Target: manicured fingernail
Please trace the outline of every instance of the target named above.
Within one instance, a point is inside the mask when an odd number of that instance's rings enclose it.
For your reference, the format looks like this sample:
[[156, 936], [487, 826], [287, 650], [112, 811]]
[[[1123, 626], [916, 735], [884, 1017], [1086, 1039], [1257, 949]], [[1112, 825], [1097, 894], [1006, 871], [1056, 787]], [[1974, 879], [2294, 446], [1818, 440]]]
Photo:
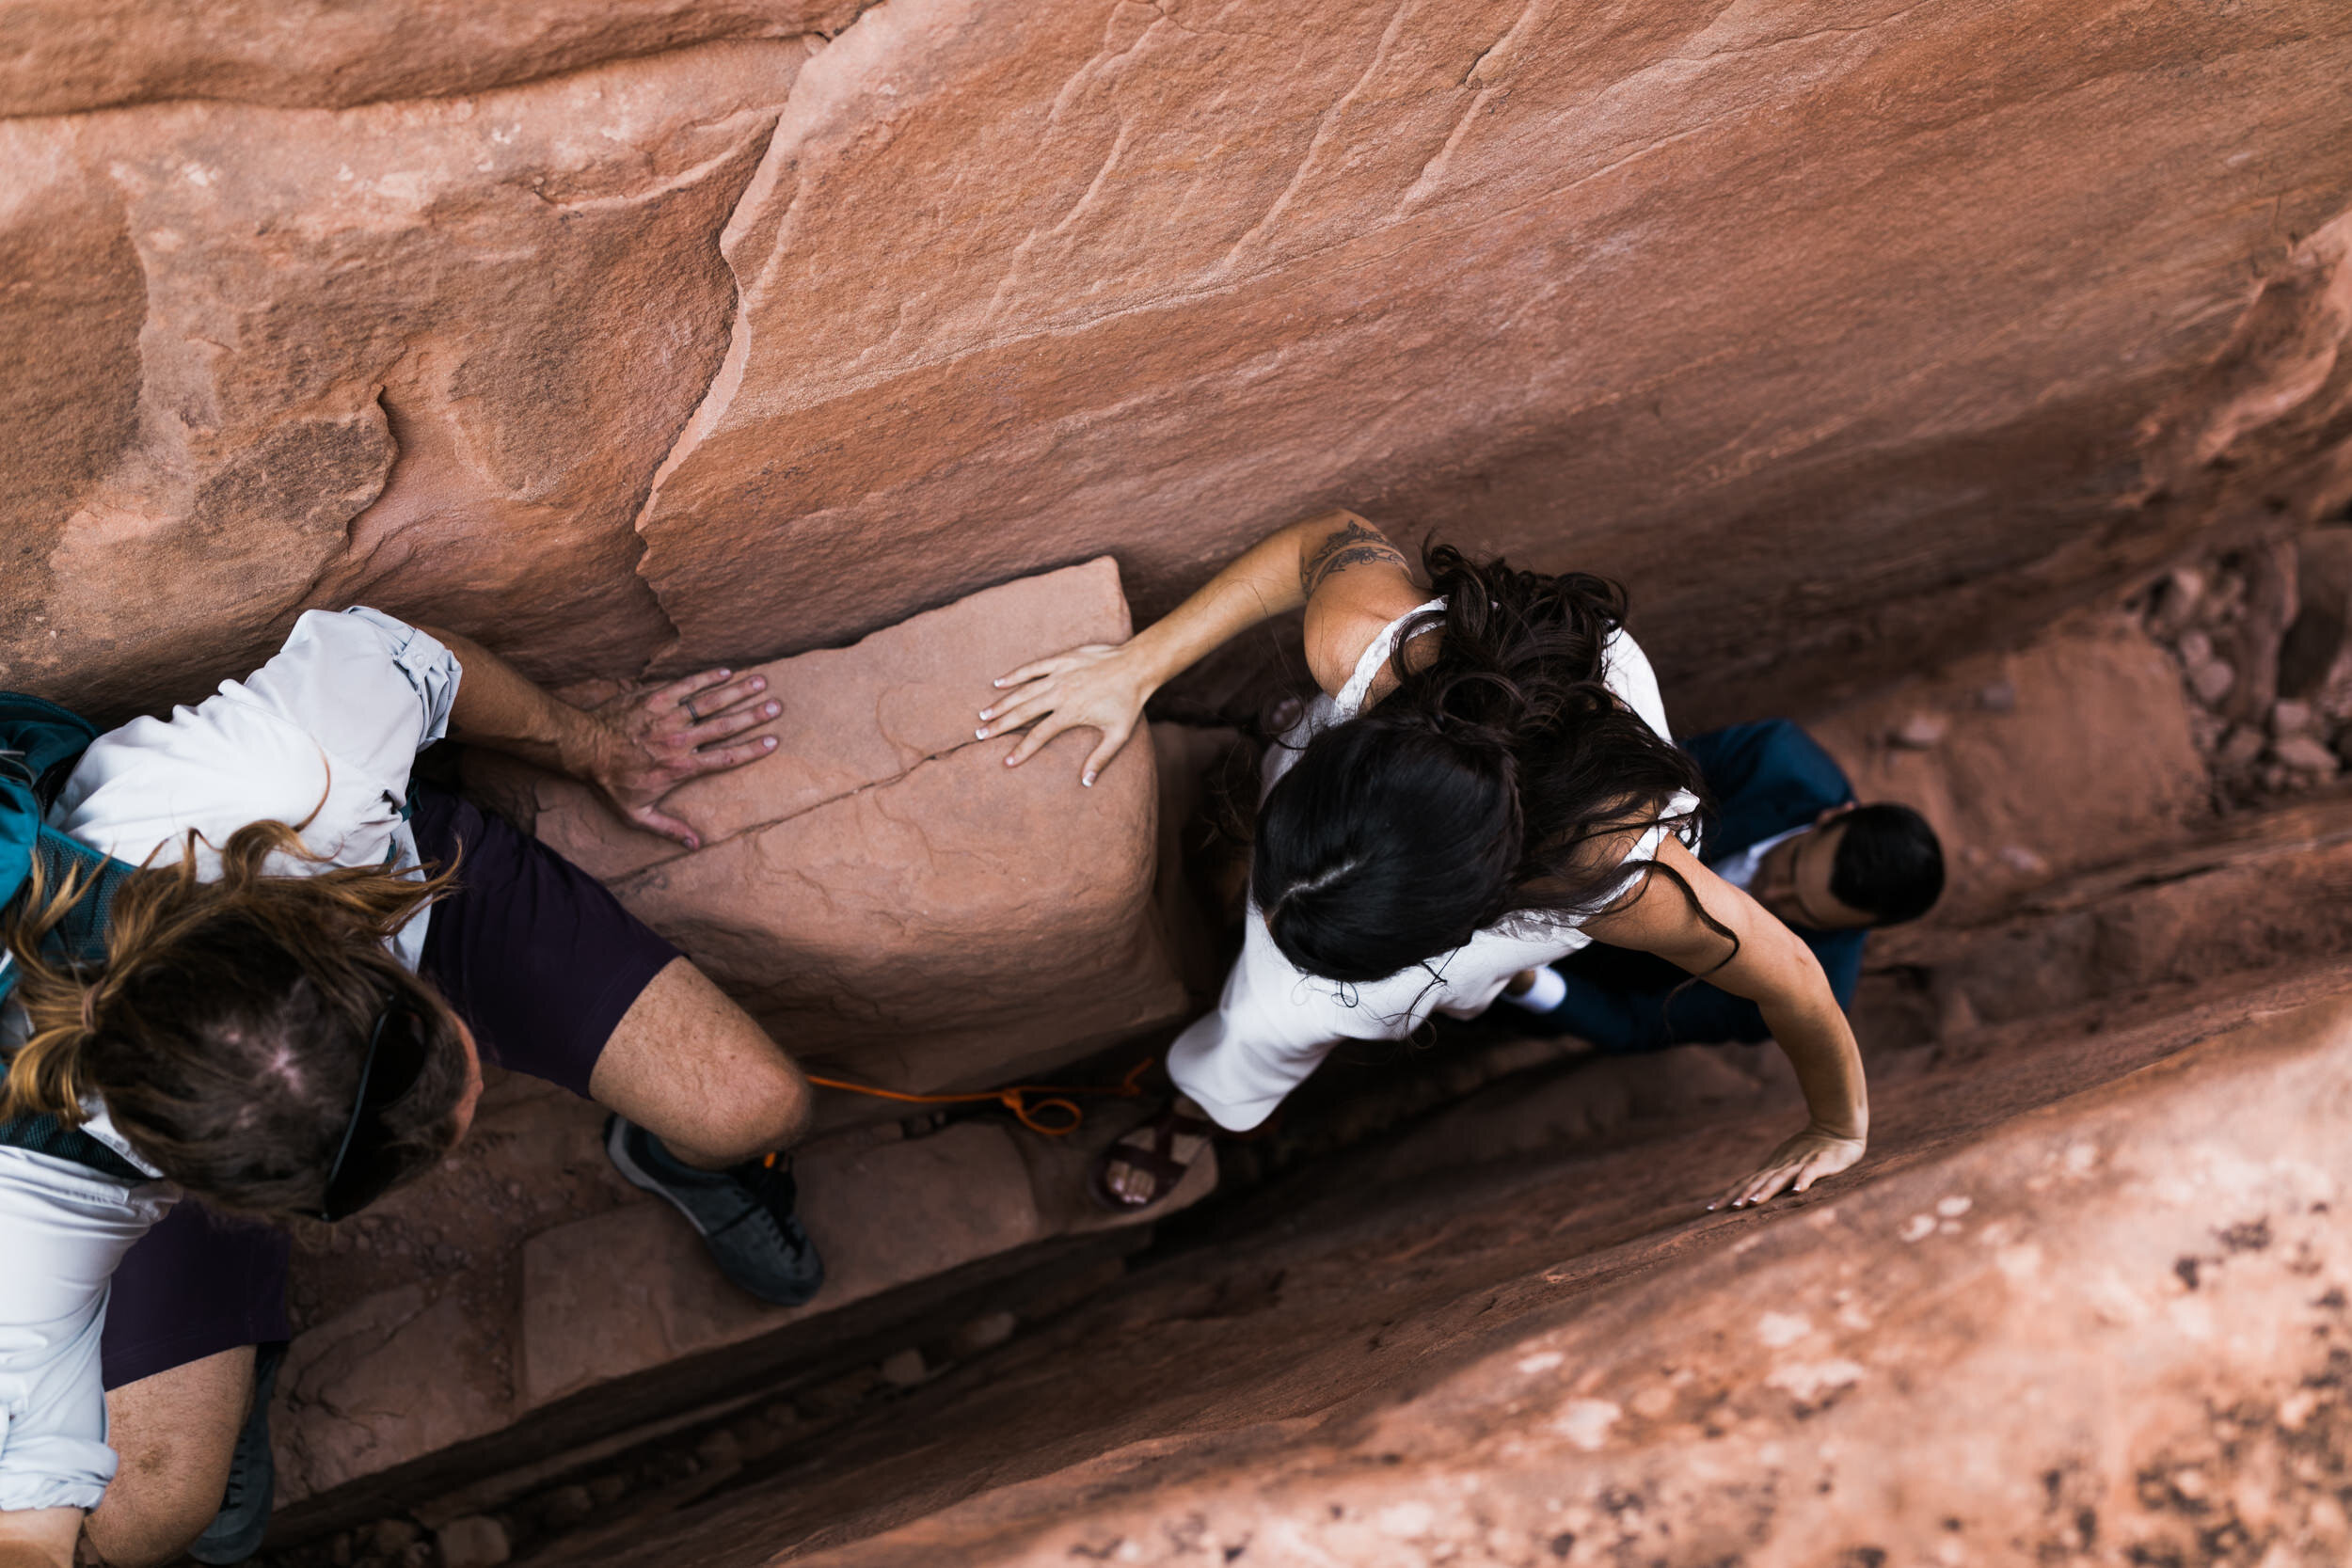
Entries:
[[781, 704], [774, 702], [769, 702], [764, 708], [764, 713], [771, 718], [781, 713]]
[[749, 678], [747, 685], [752, 691], [764, 690], [766, 683], [763, 676], [755, 675]]
[[723, 679], [730, 676], [732, 673], [729, 669], [722, 668], [715, 673], [718, 677]]
[[977, 718], [984, 721], [992, 720], [993, 716], [993, 710], [984, 708], [977, 713]]
[[1015, 766], [1016, 758], [1015, 754], [1008, 754], [1004, 761], [1004, 766], [1010, 767]]
[[975, 729], [976, 739], [985, 739], [988, 736], [988, 731], [985, 727]]
[[1006, 685], [1006, 681], [1000, 678], [992, 682], [993, 687], [1000, 689]]
[[1089, 770], [1082, 776], [1082, 784], [1087, 787], [1090, 787], [1095, 784], [1097, 774]]
[[779, 744], [777, 738], [772, 736], [762, 737], [762, 743], [765, 748], [772, 750]]

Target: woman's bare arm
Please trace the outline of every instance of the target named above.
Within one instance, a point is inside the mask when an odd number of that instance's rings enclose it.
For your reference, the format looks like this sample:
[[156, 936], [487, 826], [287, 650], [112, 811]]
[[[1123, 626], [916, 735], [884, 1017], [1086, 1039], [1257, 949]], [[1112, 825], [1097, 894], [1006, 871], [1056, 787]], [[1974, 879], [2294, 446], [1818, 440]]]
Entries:
[[1331, 511], [1287, 526], [1251, 546], [1167, 616], [1121, 644], [1088, 644], [1025, 666], [994, 682], [1006, 693], [980, 711], [979, 738], [1034, 725], [1006, 762], [1015, 767], [1068, 728], [1094, 727], [1102, 738], [1081, 768], [1088, 784], [1128, 740], [1148, 699], [1160, 686], [1245, 629], [1305, 605], [1309, 665], [1327, 690], [1336, 691], [1377, 627], [1421, 603], [1406, 557], [1363, 518], [1346, 511]]
[[756, 674], [737, 679], [725, 669], [710, 671], [587, 710], [563, 703], [472, 639], [421, 624], [418, 626], [454, 653], [463, 673], [450, 720], [454, 737], [564, 772], [598, 787], [621, 816], [641, 827], [697, 848], [698, 841], [689, 825], [658, 808], [669, 792], [691, 778], [743, 765], [768, 753], [777, 744], [774, 736], [737, 738], [780, 713], [778, 703], [760, 700], [766, 682]]
[[1759, 1170], [1729, 1190], [1723, 1198], [1736, 1208], [1766, 1200], [1785, 1190], [1804, 1191], [1816, 1180], [1852, 1166], [1867, 1148], [1868, 1111], [1865, 1073], [1851, 1029], [1811, 950], [1788, 927], [1747, 895], [1705, 868], [1677, 839], [1667, 836], [1655, 858], [1679, 874], [1707, 911], [1739, 937], [1738, 955], [1719, 968], [1732, 945], [1697, 917], [1690, 897], [1667, 877], [1651, 874], [1629, 902], [1586, 924], [1587, 934], [1614, 945], [1652, 952], [1758, 1006], [1774, 1039], [1791, 1063], [1811, 1113], [1807, 1128], [1779, 1147]]

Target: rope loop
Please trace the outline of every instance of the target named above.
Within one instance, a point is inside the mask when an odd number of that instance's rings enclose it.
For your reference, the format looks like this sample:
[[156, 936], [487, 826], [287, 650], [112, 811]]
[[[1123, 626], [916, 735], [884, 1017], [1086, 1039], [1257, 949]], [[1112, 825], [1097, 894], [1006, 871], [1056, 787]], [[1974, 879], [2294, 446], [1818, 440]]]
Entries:
[[812, 1075], [808, 1082], [818, 1086], [898, 1102], [917, 1104], [953, 1104], [996, 1101], [1029, 1130], [1046, 1137], [1066, 1137], [1083, 1126], [1086, 1115], [1073, 1097], [1138, 1098], [1145, 1092], [1140, 1080], [1158, 1059], [1148, 1055], [1133, 1066], [1119, 1085], [1022, 1085], [968, 1093], [947, 1094], [915, 1094]]

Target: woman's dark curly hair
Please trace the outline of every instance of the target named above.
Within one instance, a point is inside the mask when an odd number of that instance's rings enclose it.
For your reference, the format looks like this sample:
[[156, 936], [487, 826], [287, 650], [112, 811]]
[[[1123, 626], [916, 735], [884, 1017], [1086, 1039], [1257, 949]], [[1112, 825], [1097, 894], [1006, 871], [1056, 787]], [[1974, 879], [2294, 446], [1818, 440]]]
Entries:
[[[1400, 684], [1376, 707], [1314, 736], [1263, 804], [1256, 834], [1251, 886], [1279, 948], [1302, 971], [1346, 983], [1377, 980], [1465, 945], [1476, 932], [1516, 912], [1588, 917], [1627, 891], [1630, 873], [1669, 869], [1650, 861], [1620, 861], [1611, 847], [1631, 831], [1690, 824], [1676, 798], [1705, 791], [1691, 757], [1656, 732], [1604, 685], [1604, 652], [1626, 618], [1626, 594], [1615, 582], [1582, 573], [1550, 576], [1470, 560], [1451, 546], [1424, 546], [1423, 567], [1446, 608], [1421, 612], [1402, 629], [1391, 663]], [[1415, 633], [1437, 627], [1437, 656], [1416, 669], [1407, 658]]]

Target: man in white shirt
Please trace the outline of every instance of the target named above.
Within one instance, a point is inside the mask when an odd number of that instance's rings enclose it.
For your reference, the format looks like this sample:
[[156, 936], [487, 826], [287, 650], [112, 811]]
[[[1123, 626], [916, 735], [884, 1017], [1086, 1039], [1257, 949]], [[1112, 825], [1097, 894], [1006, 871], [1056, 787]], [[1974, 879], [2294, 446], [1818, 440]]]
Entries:
[[[470, 1052], [571, 1087], [613, 1109], [607, 1148], [626, 1178], [665, 1197], [703, 1232], [728, 1276], [768, 1300], [797, 1305], [818, 1288], [822, 1267], [794, 1218], [788, 1164], [760, 1158], [795, 1141], [807, 1123], [809, 1086], [785, 1053], [672, 946], [631, 918], [586, 874], [457, 797], [410, 781], [416, 752], [447, 734], [582, 777], [638, 825], [694, 843], [660, 802], [679, 782], [764, 756], [775, 739], [751, 733], [779, 711], [759, 679], [716, 671], [587, 713], [556, 701], [471, 641], [359, 610], [306, 614], [263, 670], [167, 719], [138, 719], [92, 744], [52, 810], [49, 825], [122, 861], [173, 863], [192, 829], [215, 847], [258, 819], [294, 823], [314, 862], [289, 855], [268, 871], [299, 877], [333, 864], [415, 875], [455, 863], [458, 891], [399, 927], [389, 948], [453, 1008]], [[122, 1180], [26, 1148], [0, 1146], [0, 1568], [67, 1568], [81, 1531], [110, 1564], [163, 1562], [197, 1542], [200, 1560], [239, 1561], [257, 1545], [269, 1506], [263, 1348], [285, 1338], [283, 1232], [212, 1218], [162, 1176], [91, 1095], [84, 1131], [121, 1161]], [[345, 1148], [370, 1112], [365, 1067]], [[199, 876], [218, 874], [218, 851], [199, 846]], [[470, 1119], [475, 1081], [457, 1112], [456, 1136]]]

